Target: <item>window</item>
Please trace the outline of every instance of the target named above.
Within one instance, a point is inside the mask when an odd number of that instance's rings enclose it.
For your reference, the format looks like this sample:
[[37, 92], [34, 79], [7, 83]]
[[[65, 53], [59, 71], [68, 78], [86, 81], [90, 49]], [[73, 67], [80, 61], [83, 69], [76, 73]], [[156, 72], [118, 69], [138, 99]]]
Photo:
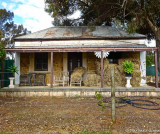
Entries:
[[122, 58], [121, 57], [121, 53], [119, 52], [110, 52], [109, 56], [108, 57], [109, 63], [112, 64], [118, 64], [118, 59]]
[[48, 71], [48, 53], [35, 53], [35, 71]]

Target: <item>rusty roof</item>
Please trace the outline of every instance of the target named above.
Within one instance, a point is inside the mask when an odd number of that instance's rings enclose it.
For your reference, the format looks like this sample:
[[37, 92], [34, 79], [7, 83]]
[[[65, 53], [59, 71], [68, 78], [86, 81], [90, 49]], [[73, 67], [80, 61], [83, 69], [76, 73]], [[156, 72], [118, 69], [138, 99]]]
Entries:
[[130, 34], [126, 32], [113, 27], [105, 26], [97, 26], [93, 27], [83, 26], [76, 27], [68, 26], [63, 26], [61, 27], [53, 27], [46, 29], [33, 33], [26, 35], [20, 36], [16, 38], [15, 37], [15, 41], [28, 40], [28, 41], [35, 40], [56, 40], [56, 39], [60, 40], [81, 39], [143, 39], [147, 37], [141, 34], [136, 33], [134, 34]]

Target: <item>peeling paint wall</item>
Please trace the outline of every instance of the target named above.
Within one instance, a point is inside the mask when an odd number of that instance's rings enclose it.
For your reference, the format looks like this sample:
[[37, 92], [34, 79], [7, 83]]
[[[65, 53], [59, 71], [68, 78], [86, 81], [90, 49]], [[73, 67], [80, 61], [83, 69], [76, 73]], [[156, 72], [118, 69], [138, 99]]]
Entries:
[[33, 47], [31, 46], [36, 47], [34, 46], [41, 47], [54, 47], [52, 46], [57, 47], [57, 46], [62, 47], [62, 45], [65, 49], [65, 46], [89, 46], [106, 45], [110, 46], [117, 45], [117, 47], [120, 45], [132, 45], [130, 46], [137, 44], [141, 45], [145, 44], [145, 40], [143, 39], [140, 40], [136, 39], [138, 40], [134, 40], [128, 39], [130, 40], [77, 40], [61, 41], [37, 41], [31, 42], [33, 41], [29, 42], [16, 42], [15, 46], [17, 47], [21, 47], [21, 46], [25, 47], [29, 48], [27, 47]]
[[146, 85], [146, 52], [144, 51], [145, 52], [140, 52], [140, 63], [141, 77], [141, 86], [142, 86]]
[[19, 67], [16, 69], [18, 69], [18, 73], [19, 74], [15, 73], [15, 85], [21, 84], [20, 83], [20, 76], [19, 78], [20, 72], [20, 53], [16, 52], [15, 55], [15, 66]]

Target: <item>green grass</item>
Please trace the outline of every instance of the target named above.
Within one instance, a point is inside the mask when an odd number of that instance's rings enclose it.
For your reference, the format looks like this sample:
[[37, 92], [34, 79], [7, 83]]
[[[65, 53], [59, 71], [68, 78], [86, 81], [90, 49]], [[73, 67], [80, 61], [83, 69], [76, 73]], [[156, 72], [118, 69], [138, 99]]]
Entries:
[[14, 134], [12, 133], [4, 132], [0, 132], [0, 134]]

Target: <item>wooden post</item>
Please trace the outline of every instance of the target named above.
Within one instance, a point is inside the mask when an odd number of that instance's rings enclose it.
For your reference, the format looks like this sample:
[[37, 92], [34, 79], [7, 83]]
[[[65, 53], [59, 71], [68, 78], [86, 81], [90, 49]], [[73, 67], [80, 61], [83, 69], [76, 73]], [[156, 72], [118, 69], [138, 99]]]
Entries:
[[157, 89], [158, 87], [158, 63], [157, 59], [158, 61], [157, 56], [157, 50], [154, 52], [155, 56], [154, 54], [155, 62], [155, 85]]
[[114, 72], [114, 68], [112, 65], [111, 70], [111, 83], [112, 81], [111, 86], [111, 92], [112, 106], [112, 122], [115, 123], [115, 119], [116, 121], [115, 116], [116, 112], [115, 111], [115, 85]]
[[53, 52], [51, 52], [51, 76], [50, 80], [51, 88], [53, 88]]
[[101, 88], [103, 88], [103, 51], [101, 51]]

